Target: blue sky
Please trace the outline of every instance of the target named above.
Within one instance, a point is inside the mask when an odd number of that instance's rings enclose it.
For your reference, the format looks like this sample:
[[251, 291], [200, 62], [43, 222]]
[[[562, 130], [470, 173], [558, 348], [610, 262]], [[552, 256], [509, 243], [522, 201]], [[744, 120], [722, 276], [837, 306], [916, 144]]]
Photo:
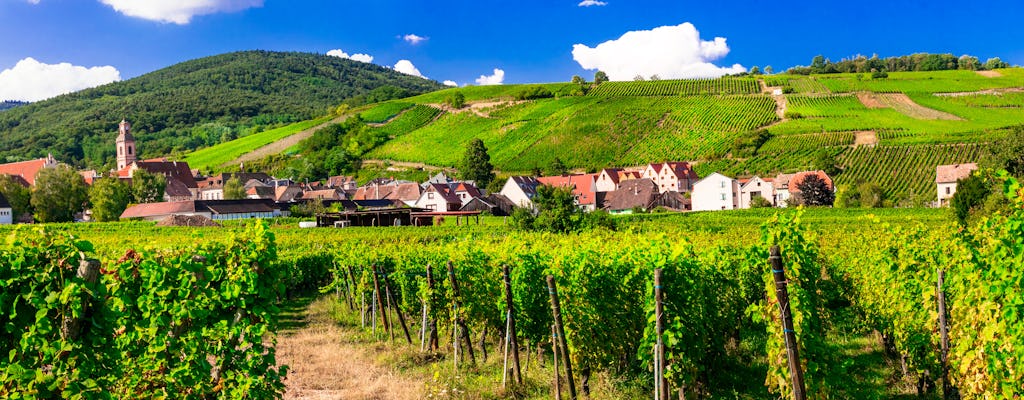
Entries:
[[[835, 59], [859, 54], [888, 56], [922, 52], [973, 54], [983, 60], [996, 55], [1013, 64], [1024, 64], [1024, 32], [1016, 27], [1024, 13], [1024, 2], [995, 0], [972, 6], [962, 2], [922, 0], [836, 4], [832, 2], [793, 0], [787, 2], [747, 1], [722, 2], [606, 0], [604, 5], [580, 6], [580, 0], [510, 1], [291, 0], [0, 0], [0, 75], [0, 97], [12, 97], [11, 90], [32, 91], [39, 85], [57, 85], [130, 78], [185, 60], [232, 51], [254, 49], [326, 53], [333, 49], [371, 55], [375, 64], [393, 66], [400, 60], [409, 60], [425, 77], [468, 85], [500, 68], [504, 83], [567, 81], [575, 73], [591, 79], [594, 71], [582, 67], [615, 65], [620, 77], [631, 73], [701, 75], [771, 64], [778, 71], [794, 65], [806, 65], [816, 53]], [[69, 63], [62, 79], [29, 79], [22, 76], [55, 70], [58, 63]], [[595, 47], [634, 31], [651, 31], [598, 51]], [[37, 62], [13, 72], [9, 71], [28, 57]], [[414, 44], [402, 38], [410, 33], [426, 39]], [[576, 43], [592, 49], [573, 56]], [[700, 35], [679, 26], [690, 23]], [[713, 43], [716, 37], [725, 38], [725, 43]], [[101, 71], [87, 67], [114, 67]]]

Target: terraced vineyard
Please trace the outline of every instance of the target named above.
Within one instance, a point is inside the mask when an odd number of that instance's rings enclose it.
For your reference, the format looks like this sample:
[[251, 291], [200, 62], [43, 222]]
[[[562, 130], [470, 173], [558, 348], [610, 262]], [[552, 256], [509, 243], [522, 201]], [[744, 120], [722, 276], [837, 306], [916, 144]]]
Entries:
[[605, 82], [590, 91], [587, 95], [594, 96], [673, 96], [741, 94], [753, 94], [761, 92], [758, 80], [747, 78], [721, 78], [719, 79], [654, 81], [622, 82]]
[[976, 144], [947, 145], [893, 146], [863, 147], [847, 151], [838, 159], [844, 166], [845, 171], [836, 178], [837, 184], [855, 184], [860, 181], [873, 182], [878, 183], [890, 196], [907, 195], [927, 195], [934, 196], [935, 166], [940, 165], [974, 162], [982, 156], [983, 146]]
[[375, 128], [387, 133], [389, 136], [394, 137], [413, 131], [429, 123], [443, 111], [434, 107], [421, 105], [415, 105], [409, 104], [409, 108], [403, 110], [396, 116], [389, 117], [390, 120], [385, 124]]
[[402, 112], [414, 106], [414, 104], [412, 103], [397, 101], [389, 101], [377, 105], [361, 113], [360, 116], [364, 121], [371, 123], [383, 123], [398, 115]]

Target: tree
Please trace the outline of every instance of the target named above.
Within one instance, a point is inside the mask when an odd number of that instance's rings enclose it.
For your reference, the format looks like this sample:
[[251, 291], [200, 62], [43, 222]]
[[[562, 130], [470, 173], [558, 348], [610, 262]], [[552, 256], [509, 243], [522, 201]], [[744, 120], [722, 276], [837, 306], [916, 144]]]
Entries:
[[650, 75], [652, 76], [648, 79], [651, 81], [657, 81], [661, 79], [659, 75], [657, 74], [653, 74], [655, 75]]
[[978, 58], [973, 56], [967, 55], [962, 55], [958, 61], [958, 68], [962, 70], [969, 70], [973, 71], [982, 69], [982, 65]]
[[41, 222], [70, 222], [74, 220], [75, 214], [83, 210], [88, 200], [87, 188], [84, 180], [80, 174], [69, 166], [63, 164], [52, 168], [44, 168], [38, 173], [31, 197], [31, 204], [35, 211], [35, 219]]
[[472, 140], [467, 146], [460, 170], [464, 179], [474, 181], [477, 187], [482, 188], [486, 188], [494, 178], [493, 166], [490, 162], [490, 158], [488, 150], [482, 140], [478, 138]]
[[991, 188], [982, 176], [978, 174], [973, 174], [969, 177], [958, 181], [957, 185], [957, 189], [950, 201], [950, 205], [954, 212], [955, 217], [962, 225], [966, 225], [969, 218], [973, 210], [981, 207], [991, 192]]
[[874, 70], [871, 75], [872, 79], [883, 79], [888, 78], [888, 73], [884, 70]]
[[759, 195], [754, 195], [750, 202], [750, 208], [770, 208], [774, 205], [767, 199]]
[[150, 203], [162, 201], [166, 186], [166, 179], [163, 175], [150, 173], [146, 170], [138, 169], [133, 172], [131, 187], [132, 198], [134, 203]]
[[445, 98], [445, 103], [454, 109], [462, 109], [465, 105], [465, 97], [461, 91], [457, 91]]
[[1015, 127], [1004, 138], [997, 141], [990, 147], [988, 159], [993, 169], [1004, 169], [1012, 175], [1019, 178], [1024, 176], [1024, 127]]
[[515, 225], [525, 229], [564, 233], [577, 230], [581, 222], [582, 211], [576, 205], [574, 196], [571, 189], [546, 185], [537, 186], [537, 192], [533, 199], [534, 206], [537, 211], [535, 216], [528, 211], [518, 211], [513, 214]]
[[770, 75], [774, 73], [774, 71], [773, 67], [769, 65], [764, 68], [764, 73]]
[[0, 175], [0, 192], [8, 201], [12, 209], [13, 219], [16, 221], [24, 215], [32, 213], [31, 202], [31, 190], [24, 186], [9, 175]]
[[988, 59], [984, 65], [984, 69], [991, 70], [1005, 68], [1009, 67], [1008, 63], [1004, 62], [998, 57], [995, 57]]
[[585, 84], [586, 82], [582, 77], [578, 75], [574, 75], [571, 80], [571, 83], [578, 84]]
[[632, 79], [635, 81], [644, 81], [647, 79], [642, 76], [643, 75], [638, 74]]
[[883, 190], [876, 182], [865, 182], [860, 184], [857, 189], [860, 206], [864, 208], [877, 208], [882, 207], [885, 199]]
[[101, 222], [112, 221], [117, 221], [130, 202], [132, 197], [130, 187], [119, 179], [112, 177], [108, 177], [95, 181], [89, 189], [88, 194], [91, 206], [93, 220]]
[[237, 176], [233, 176], [224, 183], [223, 190], [223, 198], [227, 200], [231, 200], [244, 199], [247, 197], [244, 186], [240, 180]]
[[860, 193], [848, 184], [844, 185], [837, 185], [834, 203], [834, 207], [841, 208], [852, 208], [860, 206]]
[[834, 202], [834, 193], [827, 183], [816, 174], [809, 174], [796, 186], [800, 192], [797, 201], [800, 204], [807, 206], [832, 206]]
[[598, 70], [595, 74], [594, 79], [594, 84], [598, 84], [609, 81], [607, 74], [603, 71]]
[[810, 68], [812, 73], [823, 73], [827, 64], [823, 55], [816, 55], [812, 60]]
[[823, 149], [816, 153], [813, 163], [815, 169], [823, 171], [830, 176], [836, 175], [840, 172], [834, 155], [827, 150]]
[[761, 71], [759, 67], [758, 66], [754, 66], [750, 69], [749, 74], [752, 75], [760, 75], [761, 73]]
[[558, 176], [565, 175], [569, 172], [566, 167], [558, 157], [555, 157], [549, 165], [547, 170], [545, 172], [545, 176]]

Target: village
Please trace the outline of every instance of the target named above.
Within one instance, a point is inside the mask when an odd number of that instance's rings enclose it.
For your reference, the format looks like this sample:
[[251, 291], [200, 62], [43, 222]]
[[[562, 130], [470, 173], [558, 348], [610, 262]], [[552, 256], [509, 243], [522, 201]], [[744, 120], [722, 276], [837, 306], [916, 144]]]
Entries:
[[[319, 225], [346, 226], [430, 225], [447, 217], [472, 217], [481, 215], [508, 216], [518, 207], [532, 209], [538, 186], [545, 185], [571, 190], [577, 206], [587, 212], [602, 210], [612, 214], [628, 214], [658, 210], [671, 212], [712, 211], [800, 205], [831, 205], [831, 201], [815, 200], [815, 194], [802, 193], [809, 185], [833, 199], [836, 188], [832, 178], [823, 171], [805, 171], [768, 177], [733, 178], [716, 172], [700, 178], [689, 162], [672, 161], [627, 168], [606, 168], [598, 172], [545, 176], [510, 176], [498, 193], [488, 193], [471, 181], [460, 181], [441, 171], [423, 183], [379, 177], [359, 185], [352, 176], [333, 176], [321, 182], [298, 182], [256, 171], [204, 175], [184, 162], [164, 158], [137, 160], [138, 148], [128, 120], [121, 120], [116, 138], [117, 168], [106, 174], [129, 183], [137, 171], [163, 176], [165, 181], [161, 201], [128, 205], [119, 219], [160, 221], [173, 217], [203, 217], [212, 221], [289, 216], [296, 206], [316, 203], [320, 212], [333, 207], [336, 211], [331, 218], [318, 218]], [[971, 163], [936, 166], [936, 206], [946, 205], [956, 191], [957, 181], [967, 177], [979, 167]], [[33, 187], [38, 173], [43, 169], [56, 167], [60, 162], [50, 155], [46, 158], [0, 165], [0, 175], [7, 175], [27, 188]], [[31, 216], [15, 216], [7, 200], [0, 196], [0, 224], [32, 221]], [[226, 195], [225, 189], [233, 179], [241, 184], [245, 197]], [[78, 171], [88, 186], [105, 175], [94, 170]], [[89, 210], [82, 210], [75, 220], [91, 221]]]

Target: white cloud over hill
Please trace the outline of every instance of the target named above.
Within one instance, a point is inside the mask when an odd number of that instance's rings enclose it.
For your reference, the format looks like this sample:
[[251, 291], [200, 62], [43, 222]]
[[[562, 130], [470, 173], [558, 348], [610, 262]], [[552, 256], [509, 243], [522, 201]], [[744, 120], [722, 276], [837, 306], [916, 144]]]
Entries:
[[606, 41], [593, 48], [583, 44], [573, 45], [573, 57], [583, 69], [604, 71], [610, 79], [618, 81], [631, 80], [638, 75], [648, 78], [656, 74], [663, 79], [702, 78], [713, 78], [728, 74], [745, 72], [746, 68], [738, 64], [728, 67], [719, 67], [711, 62], [726, 56], [730, 51], [725, 38], [718, 37], [710, 41], [701, 40], [699, 33], [691, 23], [684, 23], [676, 26], [663, 26], [649, 30], [631, 31], [624, 34], [618, 39]]
[[0, 71], [0, 100], [13, 100], [35, 102], [64, 94], [121, 80], [120, 73], [117, 69], [111, 66], [101, 66], [88, 68], [80, 66], [75, 66], [69, 63], [45, 64], [30, 57], [20, 60], [14, 67]]
[[367, 54], [358, 53], [350, 55], [342, 50], [340, 49], [335, 49], [327, 52], [326, 55], [329, 56], [340, 57], [338, 58], [348, 59], [365, 63], [371, 63], [375, 57]]
[[426, 78], [414, 65], [411, 61], [403, 59], [398, 61], [394, 66], [394, 70], [402, 73], [423, 78]]
[[499, 85], [503, 84], [504, 79], [505, 75], [505, 71], [495, 68], [492, 75], [482, 75], [474, 81], [479, 85]]
[[124, 15], [166, 23], [173, 23], [181, 25], [188, 24], [194, 16], [226, 12], [235, 12], [254, 7], [262, 7], [264, 0], [119, 0], [99, 0], [104, 4], [108, 5]]

